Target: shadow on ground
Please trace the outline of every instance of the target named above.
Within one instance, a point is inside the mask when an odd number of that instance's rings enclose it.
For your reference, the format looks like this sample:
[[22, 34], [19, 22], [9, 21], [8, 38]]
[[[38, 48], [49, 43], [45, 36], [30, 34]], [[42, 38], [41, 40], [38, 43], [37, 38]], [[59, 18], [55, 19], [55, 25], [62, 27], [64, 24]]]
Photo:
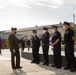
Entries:
[[51, 67], [51, 64], [50, 66], [42, 65], [42, 63], [41, 63], [39, 64], [38, 65], [38, 66], [47, 70], [48, 71], [50, 71], [54, 73], [55, 74], [48, 74], [51, 75], [76, 75], [76, 72], [71, 72], [68, 70], [64, 70], [63, 67], [60, 69], [55, 68]]
[[23, 70], [19, 69], [15, 70], [14, 69], [12, 75], [27, 75]]

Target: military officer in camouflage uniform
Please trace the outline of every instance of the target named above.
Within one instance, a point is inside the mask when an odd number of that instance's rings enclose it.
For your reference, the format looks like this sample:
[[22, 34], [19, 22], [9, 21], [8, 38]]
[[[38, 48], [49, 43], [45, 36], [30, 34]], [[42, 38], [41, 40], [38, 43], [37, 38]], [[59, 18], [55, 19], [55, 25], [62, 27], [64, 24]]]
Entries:
[[[11, 54], [11, 61], [12, 69], [17, 69], [17, 68], [21, 69], [23, 67], [20, 67], [20, 58], [19, 45], [19, 41], [17, 37], [15, 36], [17, 28], [11, 28], [11, 34], [10, 34], [8, 39], [9, 41]], [[15, 61], [15, 56], [16, 58], [16, 64]]]

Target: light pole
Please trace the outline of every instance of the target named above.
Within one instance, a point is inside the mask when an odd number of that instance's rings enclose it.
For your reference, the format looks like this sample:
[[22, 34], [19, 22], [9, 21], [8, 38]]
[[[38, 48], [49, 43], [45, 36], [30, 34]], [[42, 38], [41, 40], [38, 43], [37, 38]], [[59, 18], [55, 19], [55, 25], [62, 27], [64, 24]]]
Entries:
[[75, 14], [73, 14], [73, 22], [75, 25]]

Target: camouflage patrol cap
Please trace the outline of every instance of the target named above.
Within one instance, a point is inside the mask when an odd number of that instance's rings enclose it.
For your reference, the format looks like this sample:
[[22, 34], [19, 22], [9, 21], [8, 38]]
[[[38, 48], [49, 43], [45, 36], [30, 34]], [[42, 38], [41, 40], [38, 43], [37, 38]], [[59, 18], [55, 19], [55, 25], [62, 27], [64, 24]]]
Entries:
[[13, 28], [12, 26], [11, 30], [17, 30], [17, 28]]

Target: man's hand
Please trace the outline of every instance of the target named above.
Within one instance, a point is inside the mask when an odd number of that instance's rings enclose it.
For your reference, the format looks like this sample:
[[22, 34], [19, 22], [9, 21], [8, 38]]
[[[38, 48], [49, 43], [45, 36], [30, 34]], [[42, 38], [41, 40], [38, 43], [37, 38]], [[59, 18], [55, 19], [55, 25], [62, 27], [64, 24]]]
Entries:
[[54, 45], [56, 45], [59, 41], [61, 39], [58, 39], [50, 46], [54, 47]]
[[54, 44], [51, 44], [52, 47], [54, 47]]
[[17, 50], [13, 49], [13, 53], [16, 53], [16, 51]]
[[75, 37], [72, 37], [72, 39], [74, 42], [75, 44]]

